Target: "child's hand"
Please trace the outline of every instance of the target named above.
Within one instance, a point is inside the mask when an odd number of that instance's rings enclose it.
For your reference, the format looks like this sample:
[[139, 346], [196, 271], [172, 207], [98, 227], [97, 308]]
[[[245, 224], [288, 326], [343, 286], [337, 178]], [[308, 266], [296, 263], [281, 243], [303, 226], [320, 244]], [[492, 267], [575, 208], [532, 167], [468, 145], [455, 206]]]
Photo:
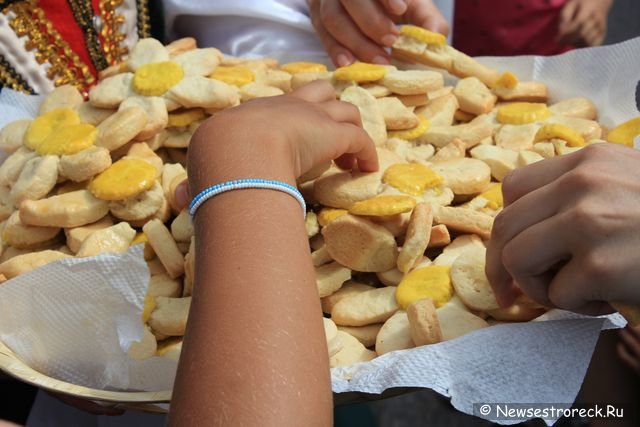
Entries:
[[308, 0], [311, 20], [323, 45], [336, 66], [345, 66], [357, 59], [367, 62], [387, 64], [389, 62], [388, 55], [383, 48], [392, 46], [399, 34], [394, 22], [401, 22], [419, 26], [447, 35], [449, 27], [445, 19], [431, 0]]
[[193, 137], [189, 149], [189, 177], [191, 194], [196, 194], [204, 188], [216, 183], [243, 178], [259, 178], [280, 180], [295, 185], [295, 180], [315, 166], [333, 160], [342, 168], [350, 169], [357, 165], [360, 171], [374, 171], [378, 169], [377, 155], [374, 143], [363, 129], [358, 109], [353, 105], [336, 100], [334, 88], [326, 81], [314, 82], [286, 95], [257, 99], [217, 114], [202, 124]]
[[595, 314], [609, 307], [602, 302], [617, 301], [631, 304], [640, 302], [640, 265], [637, 254], [640, 236], [640, 152], [617, 144], [602, 143], [589, 146], [575, 153], [542, 161], [513, 172], [503, 180], [504, 210], [496, 217], [488, 249], [486, 272], [501, 305], [508, 306], [514, 298], [514, 282], [535, 301], [543, 305]]
[[561, 11], [559, 27], [559, 38], [561, 42], [579, 47], [597, 46], [601, 45], [606, 35], [608, 13], [612, 4], [612, 0], [569, 0]]

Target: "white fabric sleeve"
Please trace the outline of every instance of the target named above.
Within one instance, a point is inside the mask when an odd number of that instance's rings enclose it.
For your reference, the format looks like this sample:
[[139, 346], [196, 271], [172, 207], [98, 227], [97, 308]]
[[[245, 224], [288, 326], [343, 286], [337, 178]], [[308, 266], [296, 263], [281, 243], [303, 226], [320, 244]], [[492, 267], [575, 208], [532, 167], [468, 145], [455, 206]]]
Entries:
[[173, 38], [185, 36], [195, 37], [200, 46], [214, 46], [233, 56], [271, 56], [283, 61], [308, 59], [313, 60], [328, 59], [310, 21], [305, 0], [240, 0], [233, 2], [222, 0], [164, 0], [165, 19], [169, 37]]
[[[228, 55], [249, 57], [270, 56], [284, 62], [299, 60], [307, 60], [331, 63], [320, 42], [310, 21], [306, 0], [238, 0], [232, 3], [227, 0], [164, 0], [164, 8], [167, 33], [171, 39], [187, 36], [195, 37], [200, 46], [215, 46]], [[452, 26], [454, 0], [433, 0], [448, 21]]]

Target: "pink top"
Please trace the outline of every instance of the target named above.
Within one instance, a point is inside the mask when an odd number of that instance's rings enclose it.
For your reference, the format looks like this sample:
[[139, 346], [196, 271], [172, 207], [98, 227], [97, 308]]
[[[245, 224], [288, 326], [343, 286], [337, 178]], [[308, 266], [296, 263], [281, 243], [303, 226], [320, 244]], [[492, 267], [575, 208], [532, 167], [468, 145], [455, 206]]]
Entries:
[[562, 53], [574, 48], [574, 46], [561, 44], [557, 41], [560, 12], [567, 0], [455, 0], [453, 45], [458, 49], [472, 56], [480, 56], [493, 55], [498, 56], [521, 55], [552, 55]]

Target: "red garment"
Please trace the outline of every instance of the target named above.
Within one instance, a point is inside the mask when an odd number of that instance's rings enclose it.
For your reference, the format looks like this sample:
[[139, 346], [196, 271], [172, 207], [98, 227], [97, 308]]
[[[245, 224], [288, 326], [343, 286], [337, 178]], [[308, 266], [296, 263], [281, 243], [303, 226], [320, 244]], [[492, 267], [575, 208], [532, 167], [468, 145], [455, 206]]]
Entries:
[[472, 56], [492, 55], [503, 56], [532, 54], [539, 55], [550, 55], [562, 53], [574, 48], [574, 46], [562, 44], [557, 42], [560, 11], [568, 0], [455, 0], [453, 44], [456, 48]]
[[[98, 74], [94, 64], [92, 62], [86, 46], [83, 31], [75, 20], [73, 13], [67, 2], [63, 2], [56, 0], [41, 0], [37, 3], [43, 10], [55, 29], [69, 45], [71, 48], [89, 68], [92, 74], [97, 78]], [[99, 15], [99, 4], [98, 0], [92, 0], [92, 8], [95, 15]]]

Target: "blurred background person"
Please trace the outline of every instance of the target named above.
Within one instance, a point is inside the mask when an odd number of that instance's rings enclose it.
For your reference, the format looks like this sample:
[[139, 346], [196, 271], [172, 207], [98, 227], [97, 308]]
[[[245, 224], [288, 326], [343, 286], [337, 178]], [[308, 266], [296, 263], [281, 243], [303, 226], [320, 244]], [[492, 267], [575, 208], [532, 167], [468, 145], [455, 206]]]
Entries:
[[607, 28], [607, 19], [613, 0], [455, 0], [455, 8], [453, 30], [453, 46], [471, 56], [495, 55], [500, 56], [508, 56], [529, 54], [538, 55], [551, 55], [558, 54], [577, 48], [601, 45], [605, 39]]
[[388, 63], [389, 57], [384, 48], [392, 46], [398, 34], [396, 24], [402, 23], [415, 25], [450, 36], [450, 43], [458, 49], [472, 56], [552, 55], [562, 53], [575, 48], [601, 45], [605, 39], [607, 28], [607, 21], [613, 0], [397, 0], [358, 1], [354, 0], [309, 0], [309, 14], [319, 39], [336, 66], [344, 66], [357, 59], [365, 62]]
[[350, 0], [308, 0], [310, 19], [324, 48], [336, 66], [345, 66], [357, 59], [366, 62], [385, 64], [389, 63], [389, 54], [384, 48], [391, 48], [399, 34], [396, 24], [410, 24], [448, 35], [452, 18], [453, 4], [450, 0], [382, 0], [372, 1]]

